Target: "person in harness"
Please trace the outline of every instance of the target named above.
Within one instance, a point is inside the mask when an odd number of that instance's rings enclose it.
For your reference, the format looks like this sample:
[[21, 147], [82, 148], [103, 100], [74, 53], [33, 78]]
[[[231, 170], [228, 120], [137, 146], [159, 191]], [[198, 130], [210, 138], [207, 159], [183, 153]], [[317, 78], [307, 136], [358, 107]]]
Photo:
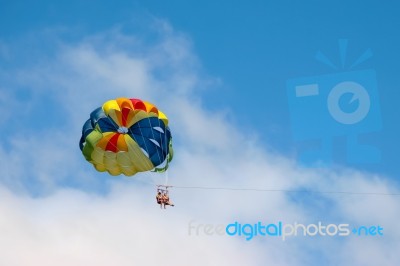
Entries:
[[167, 190], [162, 194], [162, 198], [164, 205], [164, 210], [165, 208], [166, 205], [173, 206], [175, 205], [170, 201], [168, 190]]
[[159, 203], [160, 207], [161, 208], [167, 209], [166, 208], [167, 205], [172, 206], [174, 206], [174, 204], [170, 201], [168, 188], [166, 186], [166, 189], [162, 189], [158, 188], [157, 190], [156, 199], [158, 205]]
[[156, 200], [157, 202], [160, 206], [161, 209], [163, 206], [162, 198], [163, 196], [161, 191], [159, 189], [156, 196]]

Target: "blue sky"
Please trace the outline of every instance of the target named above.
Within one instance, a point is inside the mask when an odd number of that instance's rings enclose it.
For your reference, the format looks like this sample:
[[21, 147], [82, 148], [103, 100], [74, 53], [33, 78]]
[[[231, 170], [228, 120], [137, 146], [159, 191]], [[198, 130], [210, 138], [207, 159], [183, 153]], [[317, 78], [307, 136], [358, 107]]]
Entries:
[[[292, 132], [286, 88], [286, 81], [293, 78], [331, 74], [349, 70], [349, 64], [370, 47], [373, 57], [351, 70], [375, 69], [377, 76], [381, 117], [383, 126], [373, 143], [381, 152], [382, 158], [379, 163], [356, 165], [348, 165], [390, 175], [394, 178], [400, 173], [396, 165], [396, 155], [400, 144], [396, 140], [399, 130], [396, 122], [396, 102], [398, 78], [395, 71], [400, 56], [398, 51], [399, 41], [396, 31], [400, 22], [396, 14], [399, 8], [396, 4], [381, 5], [378, 1], [364, 1], [362, 5], [356, 2], [340, 1], [323, 2], [317, 1], [304, 1], [296, 3], [285, 1], [266, 3], [262, 1], [254, 1], [250, 4], [244, 1], [238, 1], [230, 5], [223, 1], [192, 3], [181, 1], [160, 2], [156, 1], [122, 1], [117, 5], [105, 3], [95, 5], [90, 1], [73, 1], [53, 3], [49, 0], [36, 3], [2, 1], [0, 33], [3, 41], [15, 40], [35, 31], [53, 28], [71, 29], [60, 38], [71, 40], [117, 25], [122, 25], [126, 32], [138, 32], [150, 39], [155, 37], [143, 27], [152, 16], [168, 21], [175, 28], [188, 36], [206, 74], [218, 78], [222, 82], [209, 86], [206, 91], [199, 92], [203, 98], [205, 106], [210, 109], [222, 105], [233, 110], [232, 119], [235, 123], [258, 133], [273, 148], [289, 156], [298, 152], [292, 138]], [[316, 51], [323, 51], [335, 64], [340, 65], [338, 39], [348, 39], [347, 66], [334, 70], [314, 59]], [[339, 151], [336, 161], [345, 162], [345, 154]], [[37, 54], [44, 56], [34, 48], [28, 59]], [[240, 101], [240, 110], [233, 107]], [[44, 47], [42, 43], [35, 41], [37, 45]], [[338, 146], [347, 146], [339, 141]], [[260, 123], [260, 116], [264, 117]]]
[[[121, 96], [136, 97], [152, 101], [169, 116], [176, 153], [169, 174], [171, 183], [183, 186], [237, 187], [294, 190], [399, 193], [398, 142], [397, 103], [399, 77], [396, 72], [400, 57], [398, 4], [380, 4], [376, 1], [329, 1], [274, 2], [256, 1], [205, 1], [194, 3], [183, 1], [121, 1], [117, 4], [88, 1], [43, 1], [32, 3], [25, 1], [0, 1], [0, 97], [2, 138], [0, 142], [1, 193], [0, 210], [2, 214], [0, 247], [9, 251], [0, 261], [6, 265], [27, 265], [25, 260], [44, 265], [43, 257], [49, 254], [46, 263], [68, 265], [110, 265], [118, 260], [120, 265], [130, 265], [133, 259], [142, 265], [157, 265], [159, 257], [154, 252], [159, 253], [166, 265], [347, 265], [351, 262], [360, 265], [393, 265], [397, 260], [399, 204], [396, 196], [380, 196], [288, 193], [254, 193], [247, 192], [174, 190], [175, 209], [161, 215], [155, 203], [148, 200], [154, 192], [153, 183], [162, 182], [164, 177], [150, 174], [138, 175], [136, 179], [114, 178], [96, 172], [83, 158], [78, 147], [81, 127], [91, 111], [107, 100]], [[355, 225], [383, 225], [387, 234], [381, 238], [294, 238], [289, 241], [256, 239], [248, 242], [240, 238], [188, 236], [188, 224], [246, 222], [260, 221], [347, 223]], [[344, 116], [353, 114], [368, 101], [368, 113], [357, 123], [344, 124], [337, 121], [328, 109], [331, 93], [341, 82], [354, 82], [335, 103]], [[296, 88], [312, 84], [319, 87], [318, 97], [295, 97]], [[336, 69], [315, 58], [318, 51], [336, 65]], [[352, 68], [354, 62], [369, 50], [373, 56]], [[22, 244], [22, 257], [15, 253], [13, 246]], [[207, 257], [198, 250], [203, 246], [209, 247]], [[311, 148], [315, 148], [315, 156], [305, 156]], [[234, 204], [229, 201], [233, 196], [241, 199]], [[369, 98], [360, 95], [366, 91]]]

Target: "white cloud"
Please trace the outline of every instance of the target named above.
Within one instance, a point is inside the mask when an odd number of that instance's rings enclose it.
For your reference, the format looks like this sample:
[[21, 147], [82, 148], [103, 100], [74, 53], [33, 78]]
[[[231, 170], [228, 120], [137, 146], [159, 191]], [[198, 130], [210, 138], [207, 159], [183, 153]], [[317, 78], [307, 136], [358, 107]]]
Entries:
[[[143, 43], [138, 37], [125, 35], [116, 29], [84, 39], [79, 44], [64, 44], [55, 58], [17, 72], [15, 76], [20, 79], [15, 86], [22, 84], [32, 90], [31, 107], [41, 106], [41, 96], [48, 95], [49, 105], [59, 107], [48, 112], [59, 112], [62, 122], [45, 131], [30, 124], [27, 135], [20, 131], [6, 139], [0, 152], [3, 187], [0, 194], [0, 231], [1, 265], [203, 265], [378, 265], [395, 265], [400, 259], [396, 252], [400, 247], [396, 241], [400, 234], [396, 219], [400, 216], [398, 198], [391, 196], [270, 192], [173, 189], [173, 198], [177, 206], [164, 212], [155, 205], [153, 187], [145, 182], [162, 182], [163, 177], [141, 175], [139, 181], [98, 174], [86, 164], [78, 149], [80, 130], [90, 111], [108, 99], [120, 96], [129, 96], [146, 99], [155, 103], [169, 115], [176, 145], [176, 154], [169, 173], [171, 182], [176, 185], [301, 190], [306, 189], [320, 191], [398, 192], [398, 188], [382, 177], [345, 169], [340, 172], [314, 169], [301, 169], [288, 159], [264, 150], [257, 139], [229, 123], [230, 111], [209, 111], [204, 107], [198, 94], [198, 88], [213, 80], [204, 76], [187, 37], [174, 31], [169, 25], [159, 21], [159, 40], [155, 43]], [[286, 240], [257, 238], [247, 242], [243, 238], [188, 235], [188, 223], [230, 223], [236, 220], [243, 222], [294, 222], [313, 223], [321, 221], [385, 226], [385, 237], [314, 238], [299, 237]], [[96, 193], [96, 188], [101, 186], [96, 179], [105, 180], [109, 193]], [[38, 197], [27, 196], [23, 189], [32, 190], [31, 185], [42, 194]], [[20, 103], [15, 100], [8, 108], [16, 108]], [[66, 185], [79, 186], [81, 190], [62, 187]]]

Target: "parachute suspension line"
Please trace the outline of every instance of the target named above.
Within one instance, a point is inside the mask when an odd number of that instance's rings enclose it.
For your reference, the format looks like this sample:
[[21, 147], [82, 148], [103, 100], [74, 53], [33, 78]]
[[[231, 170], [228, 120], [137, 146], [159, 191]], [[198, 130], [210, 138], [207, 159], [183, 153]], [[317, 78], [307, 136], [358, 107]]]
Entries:
[[165, 186], [168, 186], [168, 169], [166, 169], [165, 174]]

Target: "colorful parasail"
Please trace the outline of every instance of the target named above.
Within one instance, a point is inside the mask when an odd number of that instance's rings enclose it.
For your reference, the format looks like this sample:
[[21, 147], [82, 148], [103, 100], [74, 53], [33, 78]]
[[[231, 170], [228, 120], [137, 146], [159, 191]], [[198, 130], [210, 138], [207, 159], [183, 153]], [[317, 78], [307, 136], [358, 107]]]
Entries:
[[83, 155], [98, 171], [102, 172], [106, 171], [112, 175], [121, 175], [132, 176], [139, 172], [153, 171], [156, 172], [162, 172], [166, 171], [173, 156], [172, 142], [172, 138], [170, 130], [168, 126], [168, 119], [164, 113], [159, 110], [156, 106], [150, 103], [139, 99], [119, 98], [105, 102], [101, 107], [96, 109], [90, 114], [90, 118], [84, 124], [82, 130], [82, 134], [79, 145]]

